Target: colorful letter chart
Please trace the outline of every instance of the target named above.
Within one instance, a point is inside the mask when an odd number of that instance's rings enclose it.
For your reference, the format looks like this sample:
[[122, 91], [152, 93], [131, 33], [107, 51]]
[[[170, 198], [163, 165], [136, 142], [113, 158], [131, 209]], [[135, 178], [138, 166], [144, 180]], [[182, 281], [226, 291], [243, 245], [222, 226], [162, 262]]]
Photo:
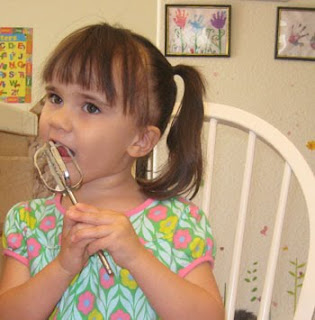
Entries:
[[31, 102], [32, 72], [32, 52], [33, 32], [33, 28], [14, 28], [0, 27], [0, 101], [10, 103], [27, 103]]

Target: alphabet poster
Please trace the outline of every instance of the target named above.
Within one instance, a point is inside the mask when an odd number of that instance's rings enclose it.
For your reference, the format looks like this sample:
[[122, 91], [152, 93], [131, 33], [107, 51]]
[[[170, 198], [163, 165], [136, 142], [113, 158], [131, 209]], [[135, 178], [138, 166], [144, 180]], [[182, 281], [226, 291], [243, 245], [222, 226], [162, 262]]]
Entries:
[[10, 103], [27, 103], [31, 102], [32, 70], [32, 52], [33, 32], [33, 28], [20, 28], [0, 27], [0, 101]]

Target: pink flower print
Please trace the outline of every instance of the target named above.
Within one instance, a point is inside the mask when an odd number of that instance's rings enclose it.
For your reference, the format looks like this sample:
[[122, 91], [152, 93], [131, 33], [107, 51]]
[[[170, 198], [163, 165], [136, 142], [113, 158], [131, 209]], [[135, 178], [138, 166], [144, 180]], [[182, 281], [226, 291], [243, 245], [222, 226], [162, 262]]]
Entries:
[[55, 227], [56, 222], [56, 218], [53, 216], [49, 216], [47, 217], [46, 217], [41, 221], [40, 226], [39, 228], [44, 231], [47, 232]]
[[191, 240], [191, 237], [188, 229], [183, 229], [185, 230], [179, 230], [175, 233], [174, 238], [174, 242], [176, 250], [177, 249], [183, 249], [187, 247]]
[[93, 294], [89, 291], [86, 291], [86, 292], [80, 295], [78, 299], [79, 303], [78, 304], [78, 308], [83, 314], [87, 315], [92, 310], [94, 306], [94, 302], [95, 298]]
[[190, 213], [198, 222], [201, 218], [200, 212], [198, 207], [194, 205], [191, 205], [190, 208]]
[[114, 285], [114, 277], [109, 276], [105, 269], [106, 268], [101, 268], [100, 271], [100, 281], [102, 286], [107, 289]]
[[17, 233], [11, 233], [13, 234], [9, 234], [7, 239], [8, 245], [10, 248], [15, 249], [19, 248], [21, 245], [23, 237], [21, 234]]
[[31, 238], [27, 240], [27, 248], [29, 259], [32, 259], [38, 256], [40, 251], [41, 247], [40, 243], [34, 238]]
[[177, 9], [176, 14], [176, 16], [173, 20], [177, 26], [181, 28], [182, 29], [185, 27], [188, 15], [185, 10], [183, 10]]
[[167, 214], [167, 208], [161, 205], [160, 205], [156, 207], [155, 207], [150, 210], [149, 211], [148, 215], [149, 219], [153, 220], [153, 221], [157, 222], [166, 218]]
[[126, 313], [122, 310], [121, 309], [119, 310], [113, 314], [111, 315], [110, 320], [130, 320], [130, 315]]

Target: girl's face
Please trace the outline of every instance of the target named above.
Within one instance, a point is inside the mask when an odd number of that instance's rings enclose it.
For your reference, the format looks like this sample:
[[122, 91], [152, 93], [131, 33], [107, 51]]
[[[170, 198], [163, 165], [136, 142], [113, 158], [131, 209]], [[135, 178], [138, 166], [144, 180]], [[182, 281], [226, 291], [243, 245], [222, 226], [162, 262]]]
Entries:
[[110, 179], [125, 173], [130, 175], [130, 168], [133, 160], [129, 152], [131, 148], [137, 140], [139, 131], [136, 126], [135, 121], [132, 117], [123, 114], [121, 103], [118, 96], [116, 106], [111, 106], [107, 103], [105, 95], [96, 91], [83, 89], [79, 86], [75, 84], [66, 85], [54, 80], [46, 85], [46, 91], [47, 95], [44, 107], [40, 119], [39, 133], [41, 138], [45, 141], [51, 140], [67, 147], [71, 150], [83, 173], [84, 177], [84, 183], [100, 179], [106, 178]]

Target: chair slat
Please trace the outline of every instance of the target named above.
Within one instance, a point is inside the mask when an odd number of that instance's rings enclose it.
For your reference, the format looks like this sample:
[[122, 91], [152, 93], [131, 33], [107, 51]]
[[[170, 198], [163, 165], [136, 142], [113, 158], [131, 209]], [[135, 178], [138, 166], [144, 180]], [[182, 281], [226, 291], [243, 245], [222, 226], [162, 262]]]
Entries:
[[279, 200], [278, 207], [276, 215], [274, 228], [272, 240], [269, 255], [266, 273], [260, 306], [258, 320], [269, 320], [269, 313], [272, 296], [273, 289], [276, 270], [279, 252], [281, 242], [281, 238], [286, 207], [287, 202], [291, 176], [291, 169], [288, 163], [285, 162], [284, 170]]
[[202, 207], [209, 219], [210, 211], [211, 195], [213, 175], [214, 162], [215, 146], [216, 138], [217, 120], [213, 118], [211, 118], [209, 122], [207, 150], [207, 160], [205, 173], [204, 177], [205, 181], [202, 200]]
[[256, 134], [249, 130], [248, 142], [246, 154], [245, 166], [240, 200], [240, 204], [235, 236], [234, 243], [233, 255], [230, 274], [229, 284], [227, 290], [226, 315], [226, 320], [233, 320], [234, 318], [235, 306], [238, 284], [241, 258], [243, 245], [243, 241], [246, 219], [247, 210], [249, 194], [251, 182], [253, 164], [254, 158], [256, 138]]

